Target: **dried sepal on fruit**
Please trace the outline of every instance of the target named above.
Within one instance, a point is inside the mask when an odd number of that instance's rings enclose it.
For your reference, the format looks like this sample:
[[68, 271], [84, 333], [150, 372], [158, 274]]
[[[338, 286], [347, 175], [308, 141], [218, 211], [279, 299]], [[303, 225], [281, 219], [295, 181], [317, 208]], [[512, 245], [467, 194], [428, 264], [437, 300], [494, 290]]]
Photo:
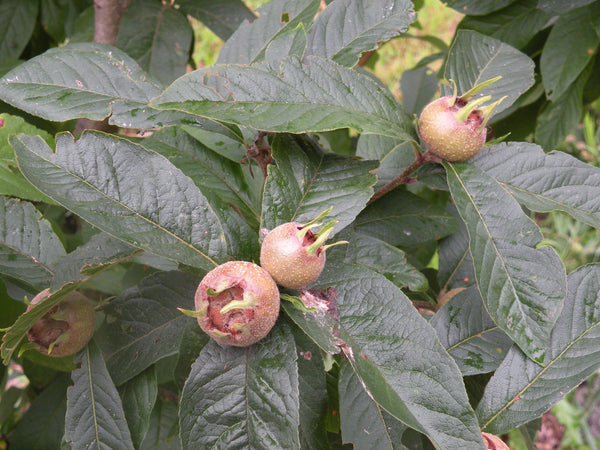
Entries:
[[211, 271], [203, 278], [198, 287], [195, 296], [195, 311], [180, 310], [185, 313], [196, 318], [201, 329], [220, 344], [242, 347], [250, 345], [265, 337], [273, 327], [278, 317], [280, 306], [280, 300], [278, 288], [274, 281], [267, 271], [254, 263], [243, 261], [230, 261], [219, 266]]
[[[84, 348], [93, 336], [95, 321], [95, 312], [92, 303], [79, 292], [74, 291], [70, 293], [59, 303], [51, 309], [28, 330], [27, 337], [29, 341], [28, 348], [33, 348], [44, 354], [54, 357], [60, 357], [74, 354]], [[51, 295], [50, 290], [46, 289], [34, 297], [28, 307], [28, 311]]]

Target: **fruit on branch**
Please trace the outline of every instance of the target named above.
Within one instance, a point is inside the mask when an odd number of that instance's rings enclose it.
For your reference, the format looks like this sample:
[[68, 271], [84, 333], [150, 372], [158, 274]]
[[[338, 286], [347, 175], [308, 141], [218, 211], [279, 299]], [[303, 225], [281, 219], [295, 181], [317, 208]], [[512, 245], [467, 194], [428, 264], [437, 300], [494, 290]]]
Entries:
[[426, 105], [419, 118], [418, 125], [420, 135], [429, 150], [438, 157], [450, 162], [460, 162], [468, 160], [477, 154], [486, 142], [486, 125], [494, 109], [504, 98], [484, 107], [478, 108], [483, 104], [491, 100], [491, 96], [485, 96], [474, 99], [475, 94], [483, 88], [488, 86], [502, 77], [497, 77], [476, 86], [460, 97], [456, 94], [456, 85], [454, 85], [454, 94], [439, 98]]
[[261, 246], [260, 262], [262, 267], [268, 271], [278, 284], [287, 288], [301, 288], [311, 283], [317, 279], [323, 270], [326, 259], [326, 249], [334, 245], [348, 242], [342, 241], [327, 245], [323, 245], [326, 240], [331, 233], [337, 221], [328, 222], [319, 232], [314, 232], [313, 229], [322, 225], [316, 222], [325, 216], [331, 211], [331, 207], [309, 223], [303, 224], [296, 222], [290, 222], [280, 225], [269, 232], [265, 238]]
[[[94, 335], [95, 315], [93, 305], [88, 299], [78, 292], [71, 292], [58, 304], [51, 309], [31, 327], [27, 334], [31, 346], [44, 354], [54, 357], [60, 357], [74, 354], [83, 349]], [[27, 310], [31, 310], [37, 304], [51, 295], [48, 288], [34, 297]]]
[[203, 331], [220, 344], [242, 347], [250, 345], [265, 337], [274, 325], [279, 314], [280, 304], [279, 292], [276, 284], [267, 271], [254, 263], [243, 261], [230, 261], [219, 266], [211, 271], [203, 278], [198, 287], [195, 296], [195, 312], [181, 310], [196, 318]]

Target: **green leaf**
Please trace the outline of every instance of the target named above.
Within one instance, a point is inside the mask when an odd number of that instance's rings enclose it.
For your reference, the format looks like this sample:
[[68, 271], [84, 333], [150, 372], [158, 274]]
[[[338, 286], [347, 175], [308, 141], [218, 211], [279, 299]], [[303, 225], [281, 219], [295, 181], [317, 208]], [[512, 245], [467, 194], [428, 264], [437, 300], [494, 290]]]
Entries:
[[560, 16], [552, 28], [544, 46], [540, 60], [540, 66], [543, 84], [549, 99], [555, 101], [565, 94], [591, 60], [596, 48], [600, 42], [600, 37], [595, 29], [594, 21], [600, 14], [600, 4], [595, 3], [586, 7], [575, 9], [564, 15]]
[[258, 18], [252, 22], [244, 21], [227, 41], [219, 53], [218, 63], [229, 63], [250, 64], [263, 60], [269, 43], [282, 34], [294, 29], [301, 23], [306, 29], [314, 18], [318, 10], [319, 0], [273, 0], [257, 9]]
[[465, 16], [458, 25], [458, 29], [466, 29], [475, 31], [490, 36], [516, 48], [522, 48], [548, 23], [549, 17], [546, 13], [538, 8], [538, 0], [523, 0], [513, 3], [502, 9], [484, 16]]
[[554, 101], [546, 103], [538, 115], [535, 131], [535, 141], [546, 149], [551, 151], [557, 145], [561, 144], [568, 134], [574, 131], [581, 119], [583, 107], [583, 95], [586, 83], [593, 69], [593, 63], [590, 63], [581, 73], [575, 82], [567, 90], [562, 96]]
[[485, 309], [481, 296], [475, 286], [471, 286], [458, 293], [438, 310], [430, 321], [431, 326], [436, 330], [442, 344], [457, 363], [464, 377], [465, 376], [491, 372], [499, 366], [513, 342], [508, 337], [493, 321]]
[[299, 448], [298, 381], [295, 344], [288, 327], [280, 322], [266, 338], [247, 348], [223, 347], [212, 341], [202, 350], [192, 369], [181, 396], [180, 411], [181, 443], [183, 448]]
[[287, 29], [270, 42], [265, 52], [265, 59], [272, 71], [277, 71], [282, 60], [289, 55], [294, 55], [300, 58], [304, 55], [307, 43], [307, 37], [303, 24], [299, 24], [295, 29]]
[[64, 433], [66, 406], [66, 395], [70, 380], [67, 375], [62, 375], [55, 378], [33, 401], [10, 436], [10, 450], [51, 449], [59, 448]]
[[190, 372], [191, 366], [198, 356], [200, 352], [209, 341], [209, 337], [198, 325], [198, 321], [186, 321], [184, 330], [181, 335], [177, 361], [174, 371], [174, 379], [180, 392], [182, 391]]
[[374, 271], [383, 275], [399, 287], [407, 286], [412, 291], [427, 291], [428, 287], [428, 281], [426, 277], [413, 266], [409, 264], [403, 251], [377, 238], [358, 232], [357, 232], [348, 237], [344, 236], [344, 239], [349, 241], [346, 254], [345, 262], [363, 265]]
[[211, 269], [220, 261], [224, 260], [226, 249], [222, 228], [216, 216], [201, 193], [191, 180], [162, 156], [124, 139], [98, 132], [85, 132], [76, 142], [70, 134], [60, 134], [57, 138], [56, 154], [39, 138], [21, 135], [11, 138], [22, 171], [27, 179], [39, 189], [62, 205], [98, 228], [132, 245], [172, 260], [196, 267]]
[[370, 205], [360, 213], [355, 222], [355, 229], [362, 233], [384, 241], [393, 246], [413, 246], [452, 234], [457, 228], [457, 223], [450, 213], [446, 212], [442, 207], [433, 204], [407, 191], [396, 189]]
[[[476, 32], [467, 30], [458, 30], [449, 51], [444, 72], [444, 79], [452, 79], [456, 82], [459, 94], [463, 94], [478, 84], [498, 76], [503, 76], [500, 80], [478, 92], [478, 96], [492, 95], [492, 100], [498, 100], [502, 97], [508, 97], [494, 109], [494, 114], [498, 114], [513, 104], [521, 94], [527, 91], [534, 83], [534, 62], [528, 56], [503, 42]], [[452, 94], [452, 88], [448, 86], [442, 86], [443, 95]]]
[[530, 218], [526, 216], [517, 201], [494, 179], [476, 166], [468, 163], [445, 164], [449, 187], [457, 209], [467, 227], [477, 283], [488, 312], [496, 324], [531, 358], [543, 364], [545, 353], [545, 345], [562, 307], [566, 289], [566, 278], [565, 269], [556, 252], [550, 247], [536, 248], [542, 238], [540, 230]]
[[390, 0], [338, 0], [333, 2], [318, 15], [313, 25], [308, 32], [308, 38], [307, 55], [314, 55], [333, 60], [346, 67], [353, 67], [358, 61], [362, 53], [377, 48], [380, 42], [385, 42], [405, 32], [416, 17], [411, 0], [405, 0], [396, 1]]
[[139, 448], [146, 433], [148, 431], [150, 416], [156, 401], [158, 391], [155, 367], [151, 366], [133, 378], [126, 383], [118, 390], [123, 404], [124, 412], [131, 435], [133, 444], [135, 448]]
[[194, 309], [194, 297], [199, 279], [191, 275], [178, 272], [160, 272], [143, 280], [140, 285], [127, 290], [105, 307], [103, 311], [109, 318], [96, 333], [96, 338], [104, 353], [108, 369], [117, 387], [132, 378], [160, 359], [178, 353], [181, 337], [187, 323], [194, 321], [180, 312], [177, 308]]
[[24, 111], [49, 120], [62, 121], [83, 117], [95, 120], [102, 120], [111, 113], [110, 102], [116, 100], [125, 100], [144, 104], [160, 93], [160, 87], [156, 82], [148, 80], [146, 75], [132, 58], [120, 50], [107, 44], [91, 43], [67, 45], [52, 49], [23, 63], [0, 79], [0, 99]]
[[73, 385], [67, 391], [67, 409], [65, 421], [65, 440], [74, 448], [107, 448], [134, 449], [125, 418], [122, 405], [117, 391], [108, 373], [100, 350], [93, 340], [78, 354], [75, 361], [81, 363], [81, 367], [72, 372]]
[[135, 59], [144, 70], [166, 85], [185, 73], [193, 36], [193, 31], [187, 17], [174, 7], [172, 3], [148, 2], [144, 0], [135, 0], [128, 5], [121, 19], [116, 46]]
[[524, 142], [512, 142], [499, 144], [490, 148], [485, 148], [472, 162], [478, 166], [509, 190], [512, 195], [529, 209], [538, 212], [547, 212], [555, 210], [566, 212], [576, 219], [600, 230], [600, 169], [585, 163], [572, 156], [562, 152], [554, 152], [547, 154], [537, 145]]
[[564, 307], [547, 344], [547, 365], [542, 367], [532, 362], [516, 347], [511, 348], [506, 358], [490, 380], [477, 409], [477, 413], [481, 424], [489, 432], [500, 434], [541, 416], [568, 393], [600, 368], [598, 353], [600, 346], [600, 265], [589, 265], [579, 268], [568, 276], [569, 288]]
[[313, 313], [304, 312], [288, 301], [282, 301], [281, 307], [297, 326], [321, 349], [325, 352], [332, 355], [340, 352], [338, 345], [336, 334], [338, 333], [339, 326], [328, 311], [319, 310]]
[[3, 0], [0, 4], [0, 30], [2, 30], [0, 37], [0, 60], [11, 58], [19, 58], [31, 37], [36, 23], [36, 18], [38, 14], [39, 4], [38, 0]]
[[415, 158], [415, 150], [412, 143], [401, 139], [378, 135], [361, 134], [359, 137], [357, 145], [356, 156], [366, 159], [379, 160], [381, 165], [372, 172], [377, 175], [376, 189], [380, 187], [393, 179], [411, 164]]
[[369, 172], [377, 166], [374, 161], [362, 161], [336, 154], [324, 153], [316, 141], [308, 137], [291, 135], [277, 135], [272, 142], [273, 157], [276, 164], [269, 166], [264, 190], [261, 226], [269, 229], [288, 221], [308, 222], [330, 207], [334, 207], [327, 220], [337, 220], [336, 228], [337, 232], [350, 224], [372, 195], [372, 185], [376, 178]]
[[469, 15], [484, 15], [501, 9], [514, 2], [516, 0], [448, 0], [445, 4], [451, 7], [462, 14]]
[[412, 70], [405, 70], [402, 74], [400, 83], [403, 101], [402, 102], [404, 109], [408, 114], [420, 114], [421, 111], [431, 100], [437, 92], [439, 82], [434, 71], [426, 65]]
[[581, 7], [594, 2], [596, 0], [571, 0], [567, 2], [560, 0], [538, 0], [538, 8], [547, 13], [553, 15], [559, 15], [567, 13], [573, 9]]
[[[205, 119], [194, 117], [197, 122], [192, 125], [182, 125], [181, 128], [211, 150], [237, 163], [246, 157], [246, 153], [244, 136], [241, 130], [236, 126], [231, 125]], [[164, 113], [169, 111], [162, 111]]]
[[178, 432], [178, 404], [172, 399], [159, 397], [151, 414], [149, 430], [140, 448], [144, 450], [180, 450], [181, 448]]
[[[320, 322], [324, 325], [321, 331], [326, 335], [333, 335], [336, 342], [374, 400], [389, 413], [409, 426], [425, 433], [441, 449], [484, 448], [477, 423], [469, 405], [459, 369], [443, 348], [435, 332], [419, 314], [407, 297], [395, 286], [383, 277], [359, 265], [335, 264], [329, 261], [316, 286], [321, 289], [332, 287], [338, 294], [332, 305], [330, 300], [329, 310], [334, 312], [336, 305], [339, 322], [335, 328], [330, 325], [335, 320], [331, 315], [329, 323]], [[302, 324], [303, 316], [291, 316], [312, 339], [311, 329]]]
[[370, 397], [356, 374], [348, 363], [343, 363], [341, 370], [339, 380], [340, 413], [342, 437], [343, 443], [352, 443], [354, 448], [375, 449], [401, 449], [405, 448], [401, 443], [402, 433], [409, 428], [384, 410]]
[[224, 41], [228, 39], [244, 20], [253, 21], [256, 17], [250, 9], [246, 6], [242, 0], [221, 0], [217, 2], [213, 0], [178, 0], [177, 3], [185, 14], [192, 16], [200, 21]]
[[75, 25], [76, 21], [83, 11], [89, 6], [89, 2], [78, 0], [40, 0], [40, 13], [39, 20], [46, 33], [51, 36], [56, 43], [61, 43], [65, 40], [68, 32], [70, 40], [72, 39], [72, 32]]
[[41, 291], [47, 286], [54, 273], [54, 263], [66, 253], [60, 240], [53, 230], [51, 225], [31, 203], [0, 197], [0, 274], [6, 275], [22, 281]]
[[302, 62], [294, 55], [282, 60], [279, 72], [272, 72], [264, 63], [250, 66], [234, 65], [219, 65], [195, 71], [177, 80], [161, 95], [151, 102], [151, 106], [160, 109], [174, 109], [204, 117], [267, 131], [301, 133], [308, 131], [325, 131], [341, 128], [353, 128], [361, 133], [372, 133], [412, 140], [416, 139], [411, 118], [405, 114], [388, 90], [371, 78], [327, 60], [316, 57], [308, 57]]
[[46, 132], [36, 127], [25, 122], [23, 118], [5, 113], [0, 114], [0, 115], [0, 121], [4, 121], [4, 125], [0, 127], [0, 195], [7, 195], [33, 201], [42, 201], [48, 203], [53, 203], [53, 201], [33, 187], [23, 176], [18, 169], [15, 154], [9, 142], [9, 136], [13, 134], [23, 133], [31, 135], [40, 135], [49, 145], [53, 145], [53, 137]]
[[99, 233], [91, 237], [89, 241], [72, 252], [56, 261], [53, 279], [50, 284], [51, 290], [55, 290], [67, 283], [82, 280], [88, 276], [95, 273], [109, 265], [115, 264], [129, 259], [141, 251], [122, 242], [104, 233]]

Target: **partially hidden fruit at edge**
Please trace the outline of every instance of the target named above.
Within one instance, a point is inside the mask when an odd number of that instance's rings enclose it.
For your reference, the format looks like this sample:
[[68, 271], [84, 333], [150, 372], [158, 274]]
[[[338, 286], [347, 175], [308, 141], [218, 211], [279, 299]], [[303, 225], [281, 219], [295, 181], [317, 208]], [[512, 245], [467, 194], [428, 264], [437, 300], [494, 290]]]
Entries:
[[[27, 334], [32, 346], [42, 353], [54, 357], [60, 357], [74, 354], [85, 347], [94, 334], [95, 316], [93, 305], [87, 298], [78, 292], [71, 292], [58, 304], [51, 309], [31, 327]], [[28, 307], [30, 311], [37, 304], [51, 295], [48, 288], [35, 296]]]
[[497, 77], [476, 86], [458, 98], [456, 91], [456, 85], [454, 85], [454, 94], [439, 98], [426, 105], [420, 115], [418, 122], [419, 133], [429, 150], [435, 155], [449, 162], [460, 162], [468, 160], [477, 154], [482, 148], [486, 141], [486, 125], [494, 109], [504, 98], [484, 107], [478, 108], [484, 103], [490, 100], [491, 96], [486, 96], [472, 99], [478, 91], [501, 78]]
[[267, 271], [254, 263], [243, 261], [230, 261], [219, 266], [211, 271], [203, 278], [198, 287], [195, 296], [195, 306], [196, 312], [186, 312], [196, 318], [200, 326], [211, 338], [221, 344], [242, 347], [251, 345], [265, 337], [273, 327], [279, 314], [280, 304], [279, 292], [277, 286]]
[[278, 226], [267, 234], [261, 246], [260, 262], [262, 267], [268, 271], [277, 283], [284, 287], [298, 289], [310, 284], [318, 278], [324, 267], [326, 259], [326, 249], [334, 245], [347, 242], [343, 241], [328, 245], [323, 245], [338, 221], [333, 221], [327, 224], [319, 232], [313, 232], [314, 228], [323, 224], [315, 223], [330, 212], [331, 208], [306, 225], [296, 222], [289, 222]]

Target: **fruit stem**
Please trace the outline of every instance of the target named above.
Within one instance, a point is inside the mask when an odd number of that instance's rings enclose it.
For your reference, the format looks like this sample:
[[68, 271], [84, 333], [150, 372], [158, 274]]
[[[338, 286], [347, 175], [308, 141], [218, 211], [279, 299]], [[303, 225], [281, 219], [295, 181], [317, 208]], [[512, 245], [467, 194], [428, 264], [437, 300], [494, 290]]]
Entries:
[[497, 77], [490, 79], [479, 84], [475, 86], [468, 91], [459, 98], [467, 102], [472, 98], [481, 90], [484, 88], [489, 86], [502, 78], [502, 76], [497, 76]]
[[488, 101], [492, 98], [491, 95], [486, 95], [488, 96], [481, 97], [466, 104], [465, 106], [455, 113], [455, 117], [458, 122], [464, 123], [467, 119], [470, 114], [482, 104]]
[[334, 225], [338, 223], [338, 221], [331, 221], [324, 226], [317, 234], [317, 238], [314, 243], [313, 243], [305, 249], [309, 255], [314, 256], [318, 250], [327, 239], [333, 230]]
[[230, 302], [220, 309], [220, 314], [224, 314], [234, 309], [247, 309], [256, 307], [258, 303], [258, 299], [252, 292], [246, 291], [243, 294], [243, 300], [234, 300]]

